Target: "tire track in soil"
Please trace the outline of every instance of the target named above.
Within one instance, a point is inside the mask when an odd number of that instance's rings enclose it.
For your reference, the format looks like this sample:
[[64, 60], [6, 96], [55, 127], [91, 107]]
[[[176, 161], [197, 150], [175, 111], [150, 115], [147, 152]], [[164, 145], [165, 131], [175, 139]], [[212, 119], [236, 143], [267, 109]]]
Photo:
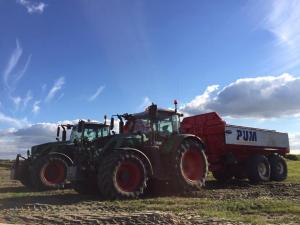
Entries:
[[201, 224], [214, 224], [241, 225], [246, 224], [241, 222], [235, 222], [217, 219], [209, 219], [191, 215], [187, 218], [184, 216], [178, 216], [170, 212], [150, 211], [138, 211], [129, 213], [123, 208], [116, 207], [112, 208], [104, 205], [98, 202], [89, 201], [66, 206], [58, 206], [43, 204], [29, 204], [11, 209], [4, 210], [4, 215], [6, 213], [5, 222], [8, 223], [32, 224], [79, 224], [83, 225], [96, 224], [141, 224], [139, 225], [147, 224], [151, 225], [160, 224], [182, 225]]

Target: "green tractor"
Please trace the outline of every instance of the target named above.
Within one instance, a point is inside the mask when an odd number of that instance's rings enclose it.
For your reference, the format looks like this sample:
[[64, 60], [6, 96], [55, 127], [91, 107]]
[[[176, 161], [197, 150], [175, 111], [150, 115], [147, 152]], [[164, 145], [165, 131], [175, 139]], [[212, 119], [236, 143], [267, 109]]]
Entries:
[[[178, 191], [187, 191], [198, 190], [204, 185], [208, 170], [208, 165], [206, 157], [204, 153], [204, 146], [203, 141], [194, 135], [180, 133], [180, 118], [182, 114], [178, 113], [175, 103], [175, 110], [158, 109], [156, 105], [152, 104], [143, 113], [116, 115], [119, 120], [119, 134], [115, 134], [106, 139], [100, 138], [92, 143], [81, 141], [76, 152], [74, 166], [69, 168], [70, 178], [76, 191], [80, 193], [88, 193], [97, 192], [104, 197], [111, 199], [136, 198], [142, 195], [145, 191], [150, 182], [156, 181], [169, 183], [171, 187]], [[111, 131], [114, 126], [114, 115], [110, 124]]]
[[[67, 168], [73, 164], [75, 147], [76, 143], [81, 141], [82, 137], [86, 140], [91, 141], [99, 137], [109, 136], [109, 125], [88, 121], [90, 122], [85, 122], [86, 125], [84, 130], [78, 131], [78, 125], [64, 124], [58, 126], [56, 142], [51, 142], [30, 147], [32, 149], [27, 151], [27, 158], [19, 154], [17, 156], [11, 171], [11, 178], [15, 180], [19, 180], [24, 186], [38, 190], [63, 188], [67, 181]], [[67, 140], [67, 130], [71, 130], [69, 140]], [[60, 141], [60, 132], [62, 128], [62, 136]], [[79, 124], [83, 122], [84, 121], [80, 121]]]

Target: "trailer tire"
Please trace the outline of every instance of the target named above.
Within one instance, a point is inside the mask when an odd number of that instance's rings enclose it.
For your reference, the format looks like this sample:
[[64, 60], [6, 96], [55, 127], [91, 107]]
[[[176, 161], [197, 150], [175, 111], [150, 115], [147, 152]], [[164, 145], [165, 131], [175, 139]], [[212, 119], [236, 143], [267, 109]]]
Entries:
[[251, 156], [248, 160], [247, 163], [248, 179], [253, 183], [266, 182], [270, 180], [270, 164], [267, 158], [268, 157], [266, 157], [262, 155], [253, 155], [255, 156]]
[[[64, 186], [67, 174], [67, 170], [68, 166], [67, 161], [62, 157], [56, 155], [52, 155], [50, 154], [39, 159], [31, 166], [30, 171], [30, 176], [32, 184], [35, 189], [40, 190], [57, 189], [62, 187]], [[55, 171], [55, 173], [52, 172]]]
[[276, 181], [282, 181], [286, 179], [287, 177], [287, 166], [286, 162], [282, 156], [273, 154], [274, 155], [269, 156], [269, 159], [271, 171], [270, 179]]
[[232, 174], [227, 171], [213, 171], [212, 174], [213, 176], [218, 182], [225, 183], [231, 180], [232, 180], [233, 176]]
[[171, 182], [173, 187], [176, 187], [175, 191], [179, 192], [192, 191], [201, 189], [201, 187], [205, 185], [205, 180], [207, 176], [208, 170], [208, 164], [207, 159], [204, 153], [203, 147], [199, 141], [193, 138], [185, 138], [176, 150], [173, 160], [173, 164], [174, 166], [171, 172], [173, 174]]
[[136, 198], [143, 194], [145, 189], [147, 186], [148, 176], [148, 172], [146, 167], [143, 161], [138, 154], [132, 151], [124, 151], [120, 150], [110, 154], [103, 159], [103, 163], [99, 166], [98, 171], [98, 187], [101, 195], [106, 197], [110, 199], [123, 199]]

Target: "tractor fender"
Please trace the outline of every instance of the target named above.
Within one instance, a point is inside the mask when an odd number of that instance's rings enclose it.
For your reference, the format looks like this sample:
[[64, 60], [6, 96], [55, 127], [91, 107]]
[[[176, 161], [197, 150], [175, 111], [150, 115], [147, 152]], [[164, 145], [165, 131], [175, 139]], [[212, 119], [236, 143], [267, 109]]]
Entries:
[[184, 138], [182, 139], [193, 139], [197, 140], [197, 141], [201, 146], [204, 151], [205, 151], [206, 146], [203, 140], [199, 137], [195, 135], [189, 134], [183, 134], [183, 136]]
[[117, 151], [124, 151], [133, 152], [137, 153], [146, 164], [147, 168], [150, 173], [151, 177], [152, 176], [154, 172], [153, 173], [153, 168], [150, 160], [143, 152], [137, 149], [131, 148], [125, 147], [127, 148], [116, 148], [112, 150]]
[[63, 153], [57, 152], [50, 152], [49, 155], [55, 155], [59, 157], [63, 157], [66, 161], [68, 165], [69, 166], [73, 165], [73, 160], [67, 155]]
[[194, 139], [200, 144], [204, 151], [205, 147], [205, 145], [203, 141], [197, 136], [190, 134], [177, 134], [169, 137], [167, 141], [162, 145], [163, 150], [162, 152], [167, 154], [171, 154], [179, 147], [183, 140], [188, 139]]

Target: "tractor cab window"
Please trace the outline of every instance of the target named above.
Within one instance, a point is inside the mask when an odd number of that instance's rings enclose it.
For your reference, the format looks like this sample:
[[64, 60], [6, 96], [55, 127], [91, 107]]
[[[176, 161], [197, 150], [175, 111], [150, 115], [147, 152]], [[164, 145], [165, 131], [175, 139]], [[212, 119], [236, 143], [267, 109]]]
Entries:
[[84, 131], [84, 137], [88, 139], [90, 141], [92, 141], [97, 138], [98, 134], [97, 136], [97, 129], [95, 128], [85, 128]]
[[81, 138], [81, 132], [80, 134], [77, 130], [77, 128], [78, 127], [74, 126], [71, 132], [70, 137], [70, 141], [73, 142], [76, 140], [79, 141]]
[[98, 132], [98, 137], [105, 137], [109, 135], [109, 127], [103, 127], [99, 129]]
[[156, 126], [156, 130], [160, 133], [165, 134], [171, 134], [179, 131], [180, 122], [178, 116], [179, 115], [172, 115], [174, 116], [159, 119], [157, 122]]

